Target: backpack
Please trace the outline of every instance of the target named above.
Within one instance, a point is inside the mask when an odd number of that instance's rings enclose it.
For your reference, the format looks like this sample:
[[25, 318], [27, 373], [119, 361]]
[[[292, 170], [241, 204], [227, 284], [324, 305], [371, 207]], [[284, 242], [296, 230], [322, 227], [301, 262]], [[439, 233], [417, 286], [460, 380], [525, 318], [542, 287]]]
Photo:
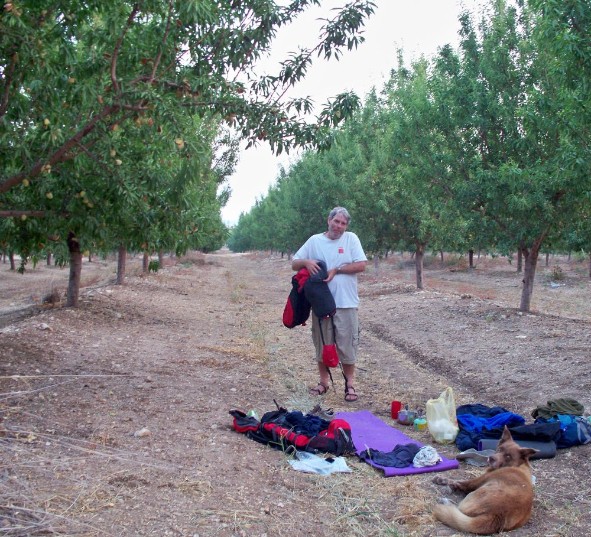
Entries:
[[338, 456], [353, 453], [355, 449], [352, 441], [350, 425], [345, 420], [335, 419], [328, 421], [313, 415], [308, 414], [304, 415], [300, 411], [288, 412], [284, 407], [277, 410], [268, 412], [264, 414], [259, 422], [256, 418], [250, 417], [240, 410], [232, 410], [228, 412], [233, 416], [233, 429], [244, 434], [249, 438], [258, 442], [283, 451], [287, 451], [292, 448], [313, 453], [325, 452]]
[[304, 293], [304, 286], [309, 277], [308, 269], [301, 269], [291, 278], [292, 288], [288, 296], [286, 304], [283, 313], [283, 325], [288, 328], [293, 328], [300, 325], [305, 325], [310, 315], [311, 305]]
[[332, 317], [336, 311], [336, 304], [333, 296], [327, 284], [324, 280], [328, 277], [328, 271], [325, 261], [317, 260], [320, 269], [316, 274], [311, 276], [306, 268], [300, 269], [291, 279], [292, 288], [288, 296], [287, 300], [283, 313], [283, 324], [288, 328], [293, 328], [300, 325], [305, 325], [310, 315], [310, 311], [313, 310], [314, 314], [320, 319]]
[[[336, 312], [336, 305], [335, 300], [325, 280], [329, 277], [326, 263], [321, 260], [316, 260], [320, 269], [315, 275], [310, 275], [307, 269], [303, 268], [297, 274], [292, 277], [292, 289], [288, 297], [283, 314], [283, 325], [289, 328], [305, 324], [309, 317], [311, 309], [318, 320], [323, 347], [322, 352], [322, 360], [328, 371], [331, 381], [334, 385], [330, 368], [340, 366], [336, 345], [336, 341], [331, 344], [325, 344], [322, 326], [322, 320], [330, 318], [334, 335], [335, 331], [333, 318]], [[341, 365], [341, 370], [347, 384], [347, 380]]]
[[[314, 314], [318, 319], [320, 335], [322, 342], [322, 361], [327, 368], [336, 367], [339, 365], [339, 360], [336, 345], [336, 340], [332, 343], [327, 344], [324, 337], [324, 333], [322, 325], [323, 320], [330, 319], [333, 331], [333, 338], [335, 334], [334, 316], [336, 312], [336, 305], [335, 300], [327, 284], [324, 280], [328, 277], [327, 267], [324, 261], [318, 261], [321, 270], [316, 274], [310, 277], [304, 284], [304, 293], [310, 304]], [[332, 381], [332, 376], [329, 368], [329, 374]]]
[[556, 442], [556, 447], [560, 449], [567, 448], [578, 445], [586, 444], [591, 442], [591, 423], [585, 417], [566, 414], [558, 414], [551, 418], [537, 418], [534, 423], [545, 423], [560, 422], [560, 434]]
[[304, 283], [304, 295], [310, 304], [315, 316], [321, 319], [334, 316], [336, 309], [336, 304], [333, 296], [327, 284], [324, 280], [328, 278], [328, 270], [325, 262], [317, 260], [320, 270], [314, 275], [310, 276]]

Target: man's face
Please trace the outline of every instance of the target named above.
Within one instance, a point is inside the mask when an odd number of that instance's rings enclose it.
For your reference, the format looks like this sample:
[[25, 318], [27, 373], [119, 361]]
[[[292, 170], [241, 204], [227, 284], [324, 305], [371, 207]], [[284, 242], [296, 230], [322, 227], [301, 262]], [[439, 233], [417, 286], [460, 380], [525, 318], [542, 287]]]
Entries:
[[330, 239], [333, 240], [339, 239], [347, 229], [348, 225], [347, 219], [340, 213], [337, 213], [332, 219], [328, 218], [328, 230], [327, 234]]

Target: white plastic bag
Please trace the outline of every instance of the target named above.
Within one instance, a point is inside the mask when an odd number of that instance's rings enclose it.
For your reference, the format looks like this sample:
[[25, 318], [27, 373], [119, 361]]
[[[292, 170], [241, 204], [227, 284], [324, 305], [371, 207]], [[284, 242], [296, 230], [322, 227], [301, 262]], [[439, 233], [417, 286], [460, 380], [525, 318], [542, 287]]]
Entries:
[[296, 470], [308, 473], [315, 473], [323, 475], [327, 475], [337, 472], [343, 472], [348, 473], [353, 471], [348, 467], [344, 457], [330, 457], [329, 460], [314, 454], [308, 452], [296, 451], [295, 456], [295, 460], [288, 460], [289, 464]]
[[426, 402], [426, 417], [429, 430], [435, 441], [442, 444], [448, 444], [453, 443], [459, 431], [457, 423], [455, 400], [452, 388], [448, 386], [437, 399], [431, 399]]

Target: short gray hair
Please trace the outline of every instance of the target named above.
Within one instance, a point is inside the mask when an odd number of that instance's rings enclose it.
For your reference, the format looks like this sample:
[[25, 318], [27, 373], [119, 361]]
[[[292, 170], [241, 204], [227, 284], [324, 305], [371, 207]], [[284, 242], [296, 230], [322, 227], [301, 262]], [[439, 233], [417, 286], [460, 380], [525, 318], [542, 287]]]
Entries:
[[329, 214], [328, 219], [331, 220], [338, 214], [342, 214], [343, 217], [347, 220], [347, 224], [351, 221], [351, 217], [349, 213], [346, 208], [342, 207], [336, 207], [331, 210]]

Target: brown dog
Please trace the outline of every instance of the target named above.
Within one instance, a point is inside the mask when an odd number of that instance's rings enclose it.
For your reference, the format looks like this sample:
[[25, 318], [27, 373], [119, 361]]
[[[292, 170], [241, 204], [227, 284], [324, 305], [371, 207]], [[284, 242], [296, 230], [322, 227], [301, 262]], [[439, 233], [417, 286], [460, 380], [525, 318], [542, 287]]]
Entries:
[[454, 491], [469, 493], [457, 506], [448, 504], [435, 506], [433, 513], [436, 518], [448, 526], [462, 531], [485, 535], [516, 529], [524, 525], [530, 518], [532, 509], [533, 493], [531, 470], [529, 459], [537, 450], [529, 448], [522, 448], [513, 440], [509, 430], [506, 426], [495, 453], [488, 460], [489, 466], [484, 474], [477, 478], [461, 481], [454, 481], [438, 476], [433, 480], [436, 484], [447, 485]]

